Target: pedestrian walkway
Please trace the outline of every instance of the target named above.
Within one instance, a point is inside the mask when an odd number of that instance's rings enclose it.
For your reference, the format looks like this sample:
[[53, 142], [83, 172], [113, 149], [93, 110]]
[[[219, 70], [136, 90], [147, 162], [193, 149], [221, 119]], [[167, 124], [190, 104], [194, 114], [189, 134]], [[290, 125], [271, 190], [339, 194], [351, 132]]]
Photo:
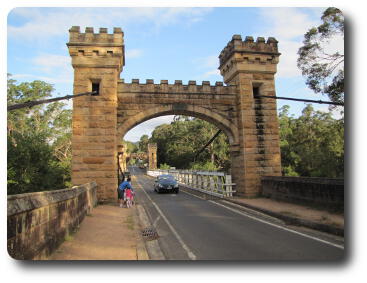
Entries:
[[135, 206], [131, 208], [121, 208], [116, 204], [108, 204], [104, 205], [99, 205], [93, 209], [91, 214], [86, 216], [77, 232], [65, 239], [65, 241], [53, 254], [49, 259], [52, 260], [144, 260], [148, 259], [143, 240], [140, 234], [140, 228]]
[[332, 232], [336, 234], [341, 234], [344, 229], [344, 213], [340, 212], [332, 212], [327, 210], [312, 208], [304, 205], [300, 205], [266, 198], [234, 198], [230, 201], [244, 206], [278, 217], [294, 221], [294, 224], [298, 224], [317, 229], [326, 227], [325, 232]]

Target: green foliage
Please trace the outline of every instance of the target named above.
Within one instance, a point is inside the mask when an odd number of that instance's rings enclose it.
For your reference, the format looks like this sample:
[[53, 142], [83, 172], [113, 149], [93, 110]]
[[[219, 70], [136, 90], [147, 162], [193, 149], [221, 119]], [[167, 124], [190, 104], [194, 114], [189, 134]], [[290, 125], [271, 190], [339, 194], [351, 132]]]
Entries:
[[[7, 157], [8, 179], [8, 194], [13, 194], [37, 191], [60, 189], [71, 185], [70, 181], [71, 161], [71, 110], [64, 109], [64, 104], [59, 102], [55, 102], [47, 105], [40, 105], [29, 108], [24, 108], [8, 112], [7, 127]], [[51, 96], [53, 89], [52, 85], [39, 81], [17, 84], [16, 81], [8, 77], [7, 99], [9, 105], [20, 103], [27, 101], [43, 99]]]
[[149, 139], [148, 135], [143, 135], [143, 137], [142, 135], [138, 144], [138, 151], [142, 152], [146, 152], [148, 151], [148, 147]]
[[163, 164], [160, 164], [159, 169], [166, 170], [170, 169], [171, 167], [171, 166], [165, 163], [161, 163]]
[[123, 141], [125, 144], [127, 148], [127, 152], [130, 153], [134, 153], [138, 152], [138, 148], [137, 144], [134, 143], [129, 141]]
[[207, 162], [202, 162], [200, 163], [196, 162], [191, 164], [191, 168], [189, 169], [195, 170], [212, 171], [218, 171], [219, 169], [216, 165], [209, 161], [205, 161]]
[[344, 177], [344, 123], [343, 119], [339, 120], [332, 118], [331, 114], [319, 111], [315, 111], [311, 105], [307, 105], [304, 109], [301, 116], [297, 118], [289, 115], [289, 106], [285, 106], [281, 108], [279, 113], [280, 133], [280, 142], [283, 174], [287, 176], [332, 177]]
[[324, 12], [321, 18], [323, 22], [320, 26], [311, 28], [304, 36], [303, 46], [298, 50], [298, 65], [306, 79], [306, 84], [316, 93], [327, 94], [330, 100], [336, 102], [344, 102], [344, 55], [339, 52], [340, 51], [344, 53], [344, 50], [334, 50], [330, 51], [329, 44], [331, 40], [340, 37], [344, 38], [344, 17], [341, 11], [336, 8], [327, 8]]
[[[194, 161], [195, 154], [210, 140], [218, 130], [215, 126], [205, 121], [199, 119], [182, 116], [176, 116], [174, 120], [171, 124], [164, 124], [156, 127], [149, 142], [156, 142], [158, 147], [157, 154], [158, 164], [167, 163], [174, 167], [181, 169], [189, 169]], [[222, 132], [210, 146], [209, 146], [196, 158], [195, 163], [199, 164], [212, 163], [214, 168], [227, 171], [230, 168], [229, 147], [227, 138]]]

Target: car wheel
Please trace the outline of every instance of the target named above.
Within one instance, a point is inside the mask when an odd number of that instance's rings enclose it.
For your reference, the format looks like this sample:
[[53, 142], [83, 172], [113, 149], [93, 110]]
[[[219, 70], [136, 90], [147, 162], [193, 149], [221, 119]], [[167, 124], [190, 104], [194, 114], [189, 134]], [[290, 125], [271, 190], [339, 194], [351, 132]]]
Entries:
[[179, 189], [176, 189], [175, 192], [175, 194], [178, 194], [179, 193]]

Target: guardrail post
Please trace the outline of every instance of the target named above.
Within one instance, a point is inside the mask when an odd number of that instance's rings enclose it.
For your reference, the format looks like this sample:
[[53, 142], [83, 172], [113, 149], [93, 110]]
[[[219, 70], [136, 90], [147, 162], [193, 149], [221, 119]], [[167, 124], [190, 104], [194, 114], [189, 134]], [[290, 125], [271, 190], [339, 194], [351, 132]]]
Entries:
[[231, 175], [226, 175], [225, 178], [225, 192], [226, 190], [225, 196], [230, 197], [232, 197], [232, 182]]

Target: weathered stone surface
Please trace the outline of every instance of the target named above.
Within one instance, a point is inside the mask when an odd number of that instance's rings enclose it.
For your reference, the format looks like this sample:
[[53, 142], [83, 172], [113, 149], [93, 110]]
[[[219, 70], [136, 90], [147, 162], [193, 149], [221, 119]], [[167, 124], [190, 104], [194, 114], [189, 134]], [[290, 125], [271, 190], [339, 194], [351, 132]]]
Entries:
[[[108, 34], [104, 27], [97, 34], [91, 29], [86, 29], [85, 33], [81, 33], [79, 27], [73, 27], [69, 30], [70, 38], [68, 46], [74, 69], [74, 94], [92, 90], [92, 84], [99, 83], [100, 96], [82, 97], [73, 104], [73, 159], [72, 180], [74, 184], [94, 180], [99, 183], [98, 196], [102, 198], [115, 197], [118, 177], [118, 164], [123, 168], [124, 158], [118, 155], [118, 143], [129, 130], [140, 123], [152, 118], [165, 115], [185, 115], [198, 117], [214, 124], [226, 134], [231, 145], [235, 150], [231, 150], [233, 180], [236, 184], [236, 191], [249, 197], [260, 193], [260, 177], [265, 174], [280, 175], [279, 127], [276, 115], [276, 101], [272, 99], [254, 99], [254, 87], [259, 94], [275, 96], [274, 77], [279, 56], [277, 41], [273, 38], [266, 39], [259, 37], [255, 42], [251, 36], [242, 41], [241, 36], [235, 35], [220, 54], [220, 71], [224, 78], [225, 86], [222, 81], [211, 85], [207, 80], [200, 83], [189, 80], [186, 84], [176, 79], [172, 85], [165, 79], [156, 84], [151, 78], [142, 84], [139, 79], [133, 79], [130, 84], [118, 78], [124, 64], [124, 47], [123, 34], [120, 29], [116, 29], [113, 34]], [[148, 152], [150, 166], [156, 167], [156, 148]], [[107, 173], [102, 167], [98, 168], [97, 164], [104, 165], [111, 164], [111, 172]]]
[[42, 259], [46, 257], [64, 240], [65, 236], [74, 230], [83, 219], [86, 213], [90, 212], [93, 207], [97, 204], [97, 187], [96, 183], [89, 183], [84, 185], [70, 189], [23, 194], [8, 196], [7, 205], [7, 228], [8, 226], [7, 241], [8, 251], [9, 255], [15, 259]]
[[340, 210], [344, 209], [344, 179], [318, 178], [294, 177], [274, 177], [266, 176], [262, 178], [262, 195], [274, 199], [303, 204], [319, 207], [326, 207]]

